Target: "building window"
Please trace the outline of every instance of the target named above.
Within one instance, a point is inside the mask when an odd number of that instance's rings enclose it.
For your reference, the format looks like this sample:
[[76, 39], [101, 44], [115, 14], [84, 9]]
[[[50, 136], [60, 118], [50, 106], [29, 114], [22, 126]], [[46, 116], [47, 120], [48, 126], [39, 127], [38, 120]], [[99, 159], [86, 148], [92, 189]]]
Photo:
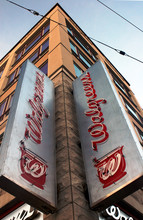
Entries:
[[67, 29], [69, 34], [73, 36], [71, 37], [74, 38], [74, 39], [77, 43], [78, 44], [80, 45], [82, 49], [86, 51], [91, 58], [95, 61], [97, 60], [96, 55], [97, 57], [97, 53], [94, 51], [93, 50], [84, 38], [81, 37], [81, 35], [79, 35], [77, 31], [73, 28], [71, 24], [67, 21]]
[[119, 88], [122, 92], [126, 94], [126, 91], [125, 90], [118, 81], [114, 80], [115, 85], [116, 83], [117, 88]]
[[72, 51], [77, 54], [77, 50], [75, 45], [70, 41], [70, 46]]
[[82, 54], [82, 53], [77, 46], [75, 46], [73, 42], [70, 41], [70, 46], [72, 51], [79, 57], [80, 61], [82, 61], [86, 66], [87, 67], [89, 68], [92, 64], [85, 55]]
[[20, 73], [21, 69], [21, 67], [18, 67], [13, 73], [8, 76], [8, 79], [6, 87], [9, 85], [13, 82], [14, 82], [17, 77]]
[[141, 132], [141, 130], [134, 124], [135, 125], [135, 129], [139, 137], [141, 142], [143, 143], [143, 132]]
[[74, 67], [77, 78], [78, 77], [83, 73], [83, 71], [78, 65], [74, 63]]
[[91, 66], [91, 62], [90, 64], [89, 61], [86, 59], [88, 58], [84, 58], [86, 57], [80, 53], [79, 54], [79, 58], [85, 63], [87, 67], [90, 67]]
[[10, 95], [0, 104], [0, 121], [3, 120], [4, 115], [8, 115], [10, 108], [12, 104], [13, 98], [14, 93]]
[[41, 37], [40, 33], [38, 36], [37, 35], [35, 39], [34, 39], [27, 45], [26, 46], [24, 53], [26, 53], [31, 47], [32, 49], [32, 46], [38, 42]]
[[0, 66], [0, 78], [1, 78], [5, 68], [6, 64], [5, 62], [4, 66], [3, 64], [1, 68]]
[[50, 26], [48, 23], [44, 28], [43, 35], [45, 35], [48, 31], [49, 33]]
[[127, 108], [129, 113], [131, 113], [131, 115], [133, 115], [136, 119], [140, 121], [140, 119], [138, 115], [136, 114], [135, 110], [126, 103], [125, 102], [126, 108]]
[[28, 59], [32, 62], [37, 58], [38, 58], [39, 53], [38, 52], [37, 50], [35, 53], [34, 51], [34, 54]]
[[38, 68], [46, 75], [48, 75], [48, 61], [47, 61], [43, 64], [41, 64], [43, 65]]
[[16, 58], [15, 62], [19, 60], [21, 58], [22, 58], [23, 55], [28, 51], [38, 42], [39, 42], [40, 39], [47, 33], [48, 33], [50, 28], [49, 23], [47, 24], [42, 28], [41, 29], [39, 33], [37, 33], [37, 35], [32, 38], [26, 43], [25, 44], [22, 49], [17, 52]]
[[41, 53], [42, 53], [49, 48], [49, 39], [45, 41], [41, 46]]
[[39, 55], [41, 55], [49, 49], [49, 39], [47, 40], [33, 53], [31, 57], [29, 57], [29, 59], [32, 63], [33, 62], [41, 56]]

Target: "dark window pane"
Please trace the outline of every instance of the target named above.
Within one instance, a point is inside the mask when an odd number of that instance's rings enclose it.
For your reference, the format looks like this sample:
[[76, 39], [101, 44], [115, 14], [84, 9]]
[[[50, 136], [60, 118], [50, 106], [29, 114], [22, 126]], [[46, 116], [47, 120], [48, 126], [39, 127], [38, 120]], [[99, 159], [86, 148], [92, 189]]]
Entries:
[[49, 48], [49, 39], [42, 44], [41, 53], [47, 49]]
[[85, 59], [87, 58], [84, 58], [82, 54], [79, 54], [80, 59], [89, 67], [92, 65]]
[[38, 57], [38, 51], [37, 51], [28, 59], [32, 62]]
[[74, 62], [74, 65], [76, 76], [80, 77], [79, 76], [84, 72], [79, 68], [81, 67], [78, 67]]
[[70, 41], [70, 46], [73, 51], [77, 54], [76, 46], [71, 42]]
[[14, 79], [15, 77], [16, 71], [14, 71], [8, 78], [8, 80], [7, 85], [11, 83]]
[[11, 108], [12, 103], [13, 99], [13, 95], [11, 95], [9, 103], [9, 108]]
[[0, 106], [0, 117], [3, 113], [6, 101], [4, 101]]
[[49, 23], [45, 28], [44, 26], [44, 34], [48, 32], [50, 27]]
[[41, 35], [38, 36], [26, 47], [25, 52], [27, 52], [36, 42], [40, 39]]
[[41, 67], [40, 68], [40, 69], [43, 73], [47, 75], [48, 71], [48, 61]]

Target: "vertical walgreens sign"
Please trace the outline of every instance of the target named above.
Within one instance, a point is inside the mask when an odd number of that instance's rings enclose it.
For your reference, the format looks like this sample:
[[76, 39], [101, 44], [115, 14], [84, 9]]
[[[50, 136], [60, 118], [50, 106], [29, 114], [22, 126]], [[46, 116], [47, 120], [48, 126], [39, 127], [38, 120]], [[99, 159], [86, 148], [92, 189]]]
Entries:
[[100, 61], [87, 70], [87, 72], [79, 77], [73, 84], [74, 92], [74, 97], [76, 105], [76, 109], [81, 141], [88, 187], [91, 207], [94, 208], [103, 209], [113, 203], [118, 201], [137, 189], [136, 186], [140, 187], [143, 182], [143, 164], [141, 146], [136, 136], [123, 106], [112, 82], [102, 63]]
[[56, 191], [55, 168], [55, 146], [54, 139], [55, 141], [54, 130], [54, 89], [52, 81], [37, 68], [28, 61], [23, 66], [20, 75], [10, 113], [4, 138], [2, 145], [0, 165], [1, 170], [0, 183], [0, 187], [14, 195], [21, 200], [46, 213], [55, 209], [56, 203]]

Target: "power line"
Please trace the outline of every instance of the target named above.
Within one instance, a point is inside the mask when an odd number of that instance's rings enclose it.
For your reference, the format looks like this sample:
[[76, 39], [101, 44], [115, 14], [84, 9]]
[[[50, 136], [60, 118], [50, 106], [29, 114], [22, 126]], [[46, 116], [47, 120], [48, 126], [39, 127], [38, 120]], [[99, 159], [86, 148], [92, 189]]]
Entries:
[[123, 19], [131, 25], [133, 26], [140, 31], [143, 32], [143, 30], [142, 30], [134, 24], [124, 17], [115, 11], [105, 4], [99, 0], [97, 0], [98, 2], [104, 6], [117, 15]]
[[[44, 19], [44, 16], [47, 20], [51, 20], [51, 21], [56, 23], [62, 26], [67, 28], [66, 25], [63, 24], [51, 19], [46, 17], [46, 16], [39, 14], [40, 13], [34, 10], [30, 9], [29, 9], [20, 5], [9, 0], [5, 0], [8, 1], [10, 3], [11, 3], [23, 9], [28, 11], [34, 15], [43, 17]], [[91, 37], [89, 37], [90, 39], [103, 45], [113, 50], [122, 55], [127, 56], [130, 58], [135, 60], [141, 63], [143, 63], [143, 61], [140, 60], [127, 54], [123, 51], [115, 48], [106, 44]], [[96, 1], [98, 1], [103, 4], [103, 3], [98, 0]]]

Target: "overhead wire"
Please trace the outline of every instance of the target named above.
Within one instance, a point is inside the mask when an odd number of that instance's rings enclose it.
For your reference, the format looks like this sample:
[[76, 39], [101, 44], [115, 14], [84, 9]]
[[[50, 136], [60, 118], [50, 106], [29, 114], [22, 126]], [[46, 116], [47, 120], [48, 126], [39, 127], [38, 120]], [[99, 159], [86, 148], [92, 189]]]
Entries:
[[[65, 25], [61, 23], [46, 17], [47, 16], [42, 15], [38, 12], [32, 9], [27, 8], [20, 5], [16, 3], [9, 0], [5, 0], [8, 1], [10, 3], [11, 3], [23, 9], [28, 11], [34, 15], [39, 16], [41, 16], [43, 19], [44, 17], [48, 20], [52, 20], [51, 21], [56, 23], [62, 26], [67, 28], [66, 25]], [[143, 61], [140, 60], [134, 57], [127, 54], [123, 51], [115, 48], [109, 45], [95, 39], [91, 37], [88, 38], [91, 39], [91, 40], [99, 43], [115, 51], [121, 55], [126, 56], [137, 61], [141, 63], [143, 63]], [[99, 2], [103, 4], [103, 3], [98, 0], [97, 1]], [[108, 7], [107, 5], [106, 7]]]
[[114, 10], [112, 9], [108, 6], [99, 0], [97, 0], [97, 1], [111, 11], [120, 17], [131, 25], [133, 26], [140, 31], [143, 32], [143, 30], [141, 29], [133, 23], [131, 22], [127, 19], [118, 13]]

